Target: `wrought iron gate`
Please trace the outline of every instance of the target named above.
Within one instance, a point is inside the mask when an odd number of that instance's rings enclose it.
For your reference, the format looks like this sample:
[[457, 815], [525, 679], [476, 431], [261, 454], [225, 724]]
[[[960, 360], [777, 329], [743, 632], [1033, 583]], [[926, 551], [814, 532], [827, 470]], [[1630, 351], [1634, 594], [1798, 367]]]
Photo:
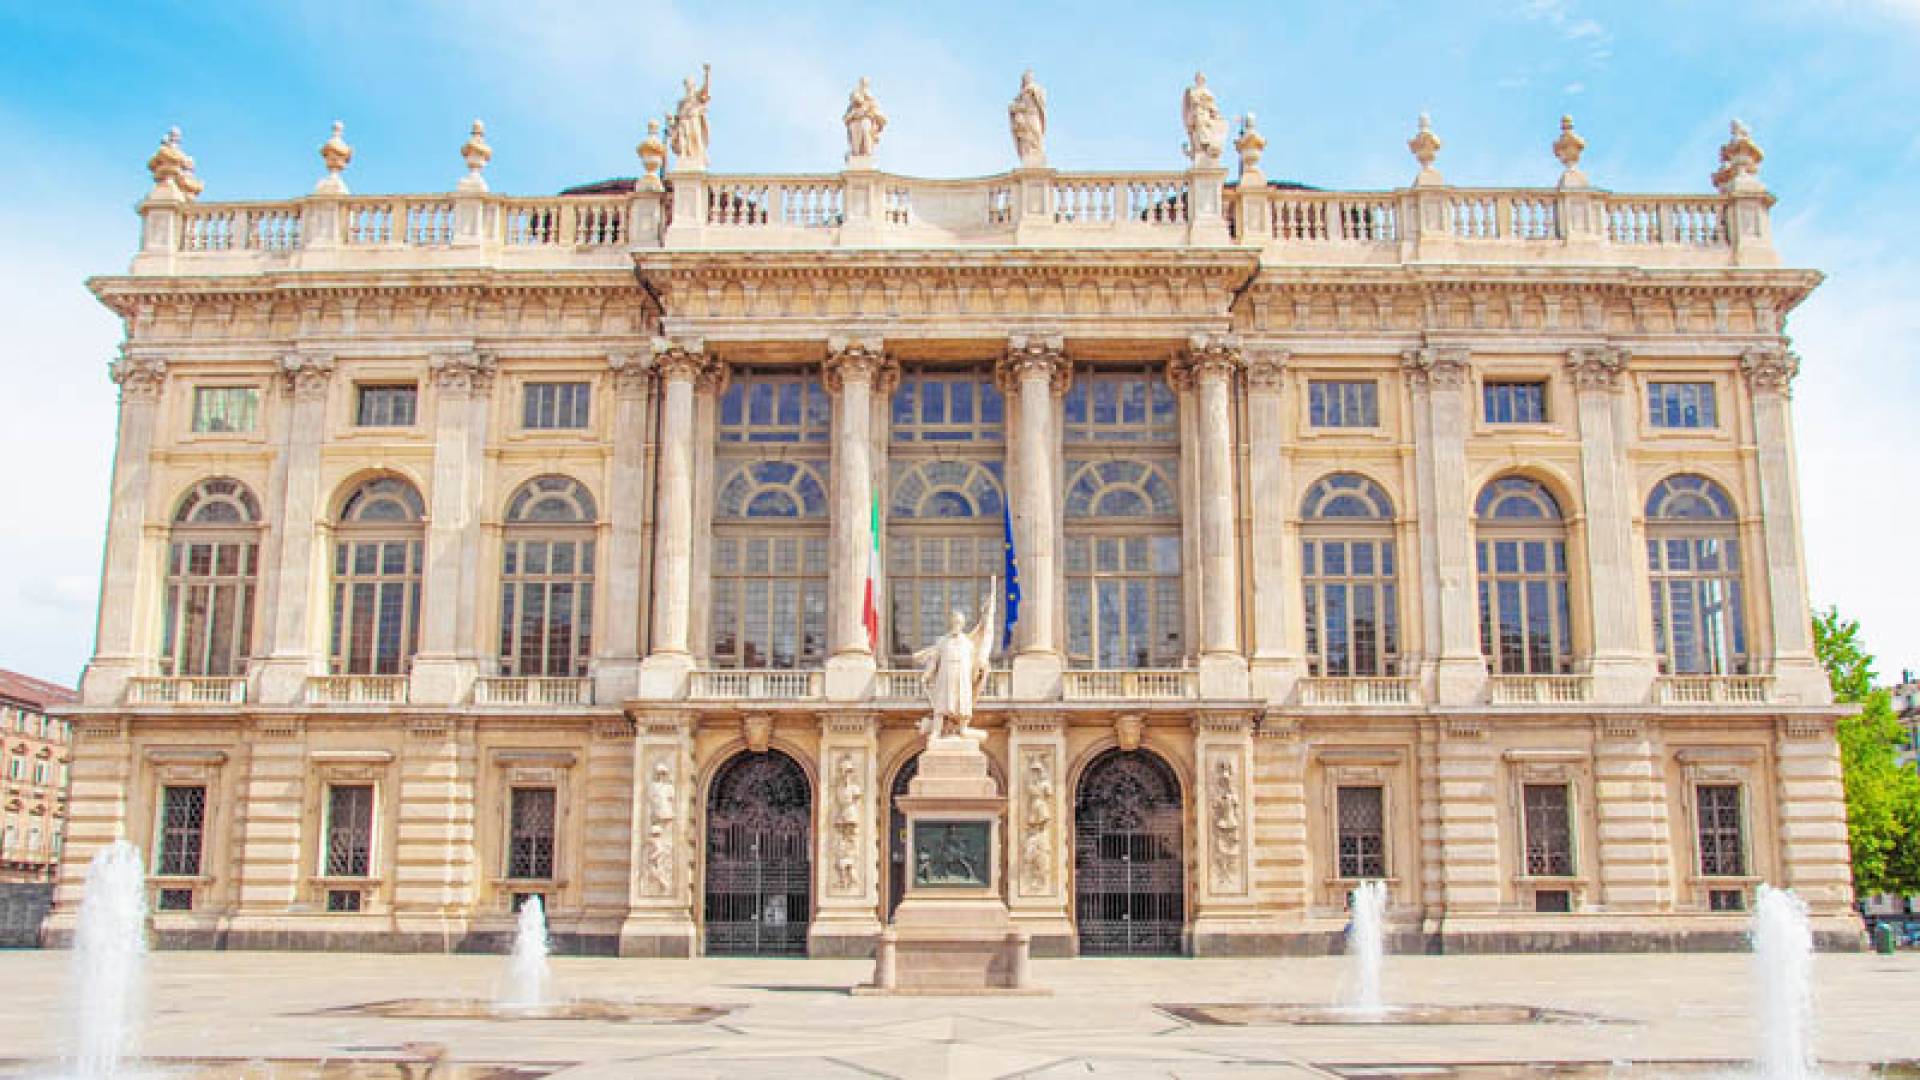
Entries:
[[1075, 893], [1079, 949], [1082, 955], [1176, 955], [1181, 952], [1184, 923], [1184, 890], [1181, 793], [1177, 779], [1165, 762], [1149, 752], [1111, 750], [1091, 764], [1080, 782], [1075, 807]]
[[774, 750], [762, 754], [742, 753], [727, 764], [712, 785], [707, 818], [707, 852], [704, 902], [706, 951], [710, 955], [805, 955], [811, 908], [811, 791], [803, 770], [792, 759]]
[[907, 876], [907, 817], [899, 808], [897, 801], [901, 796], [908, 794], [910, 782], [917, 776], [919, 758], [916, 754], [897, 771], [889, 796], [888, 893], [887, 917], [889, 922], [904, 896]]

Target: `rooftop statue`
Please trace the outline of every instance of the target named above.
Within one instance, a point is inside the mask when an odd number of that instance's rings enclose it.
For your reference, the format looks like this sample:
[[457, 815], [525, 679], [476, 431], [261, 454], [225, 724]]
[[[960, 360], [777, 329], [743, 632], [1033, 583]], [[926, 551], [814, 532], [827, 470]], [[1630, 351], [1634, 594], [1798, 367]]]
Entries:
[[973, 731], [970, 724], [974, 706], [989, 670], [993, 644], [993, 619], [998, 583], [997, 577], [991, 581], [984, 606], [974, 627], [968, 631], [964, 612], [957, 610], [950, 612], [948, 632], [929, 647], [913, 654], [914, 663], [921, 668], [931, 713], [921, 724], [921, 732], [929, 737], [955, 736], [983, 742], [986, 733]]
[[849, 161], [871, 157], [875, 153], [881, 135], [887, 123], [887, 118], [872, 94], [869, 79], [863, 75], [850, 96], [844, 119], [847, 131]]
[[691, 75], [684, 80], [684, 92], [670, 120], [669, 143], [681, 169], [704, 170], [707, 165], [710, 133], [706, 110], [710, 101], [710, 64], [703, 64], [702, 81], [697, 88]]
[[1197, 164], [1216, 164], [1223, 152], [1227, 130], [1227, 124], [1214, 95], [1208, 87], [1203, 73], [1196, 73], [1194, 84], [1184, 92], [1182, 107], [1183, 117], [1188, 139], [1184, 152]]
[[1039, 167], [1045, 164], [1044, 138], [1047, 125], [1047, 105], [1045, 91], [1037, 82], [1032, 71], [1028, 69], [1022, 77], [1020, 89], [1008, 107], [1009, 124], [1021, 167]]

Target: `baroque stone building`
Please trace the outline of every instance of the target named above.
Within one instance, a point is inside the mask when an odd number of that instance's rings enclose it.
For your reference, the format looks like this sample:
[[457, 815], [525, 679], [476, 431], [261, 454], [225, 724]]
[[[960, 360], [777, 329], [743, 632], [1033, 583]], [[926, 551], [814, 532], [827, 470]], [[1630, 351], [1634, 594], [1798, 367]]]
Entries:
[[132, 268], [91, 284], [125, 323], [118, 446], [98, 646], [77, 708], [72, 830], [54, 933], [69, 931], [87, 858], [117, 836], [147, 848], [160, 939], [235, 946], [490, 947], [533, 893], [568, 947], [633, 955], [868, 951], [902, 889], [895, 795], [912, 775], [923, 705], [910, 658], [1015, 564], [1021, 603], [977, 717], [1003, 791], [1006, 901], [1041, 953], [1297, 952], [1327, 948], [1356, 881], [1387, 879], [1397, 933], [1442, 948], [1728, 946], [1759, 882], [1796, 888], [1830, 942], [1854, 939], [1834, 708], [1811, 647], [1791, 437], [1786, 319], [1820, 275], [1780, 266], [1753, 142], [1737, 125], [1710, 194], [1626, 196], [1589, 185], [1570, 123], [1553, 149], [1565, 168], [1555, 187], [1468, 189], [1444, 181], [1426, 122], [1410, 144], [1421, 172], [1402, 190], [1335, 193], [1267, 183], [1250, 120], [1230, 182], [1212, 93], [1188, 90], [1189, 168], [1161, 173], [1068, 173], [1045, 164], [1043, 94], [1024, 86], [1013, 115], [1022, 166], [981, 180], [916, 180], [872, 167], [884, 117], [868, 97], [845, 172], [757, 177], [707, 172], [706, 88], [690, 87], [669, 139], [643, 142], [644, 177], [547, 198], [492, 194], [479, 124], [452, 194], [362, 197], [343, 182], [351, 152], [336, 128], [314, 193], [282, 202], [209, 203], [174, 135], [159, 150]]
[[0, 791], [0, 883], [52, 883], [60, 857], [67, 817], [67, 786], [69, 766], [69, 721], [50, 714], [78, 700], [74, 690], [15, 672], [0, 670]]

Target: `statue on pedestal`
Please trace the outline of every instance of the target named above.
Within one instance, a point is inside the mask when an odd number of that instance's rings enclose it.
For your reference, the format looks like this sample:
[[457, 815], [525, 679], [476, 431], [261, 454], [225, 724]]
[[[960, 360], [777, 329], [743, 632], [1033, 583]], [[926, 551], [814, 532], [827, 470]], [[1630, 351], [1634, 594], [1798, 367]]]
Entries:
[[1213, 93], [1207, 86], [1204, 73], [1197, 73], [1193, 85], [1184, 92], [1182, 102], [1183, 120], [1188, 138], [1185, 151], [1196, 165], [1217, 165], [1224, 148], [1227, 125]]
[[1008, 107], [1009, 122], [1020, 164], [1022, 168], [1045, 166], [1044, 138], [1047, 124], [1047, 107], [1045, 91], [1037, 82], [1032, 71], [1028, 70], [1023, 75], [1019, 91]]
[[684, 80], [684, 92], [670, 121], [669, 141], [681, 169], [702, 170], [706, 169], [709, 143], [709, 130], [707, 110], [710, 99], [710, 64], [703, 64], [702, 82], [697, 88], [691, 75]]
[[955, 609], [950, 615], [948, 632], [931, 646], [914, 654], [913, 662], [921, 668], [931, 713], [921, 724], [921, 731], [931, 739], [946, 736], [983, 741], [986, 733], [973, 731], [970, 724], [976, 699], [988, 674], [994, 642], [993, 618], [999, 579], [992, 579], [982, 611], [973, 629], [967, 630], [965, 613]]
[[862, 75], [851, 95], [844, 117], [849, 145], [848, 157], [849, 163], [872, 157], [877, 149], [878, 142], [888, 120], [872, 94], [869, 79]]

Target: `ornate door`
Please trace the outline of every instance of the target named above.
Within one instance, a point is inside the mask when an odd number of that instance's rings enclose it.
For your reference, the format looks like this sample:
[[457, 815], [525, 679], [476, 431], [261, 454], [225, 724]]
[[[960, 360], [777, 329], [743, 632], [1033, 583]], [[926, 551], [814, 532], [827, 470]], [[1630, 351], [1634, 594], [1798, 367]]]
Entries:
[[1178, 955], [1181, 951], [1184, 926], [1184, 853], [1182, 839], [1183, 811], [1179, 784], [1168, 764], [1150, 752], [1109, 750], [1094, 762], [1081, 779], [1075, 803], [1075, 910], [1081, 955]]
[[811, 908], [811, 787], [799, 764], [777, 750], [759, 754], [742, 753], [726, 764], [713, 783], [708, 806], [704, 917], [707, 955], [805, 955]]

